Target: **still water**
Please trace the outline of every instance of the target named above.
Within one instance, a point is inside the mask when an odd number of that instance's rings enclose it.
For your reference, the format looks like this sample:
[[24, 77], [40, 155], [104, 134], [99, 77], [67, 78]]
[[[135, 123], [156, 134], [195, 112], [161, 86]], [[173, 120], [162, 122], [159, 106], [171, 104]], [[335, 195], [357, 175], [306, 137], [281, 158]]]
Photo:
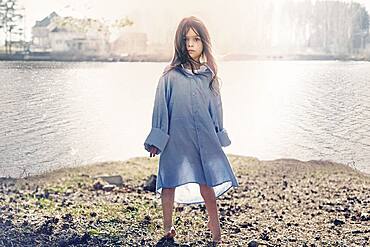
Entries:
[[[0, 62], [0, 176], [20, 177], [29, 174], [35, 174], [62, 167], [105, 161], [123, 160], [139, 156], [150, 156], [144, 149], [143, 143], [151, 127], [151, 116], [156, 86], [160, 75], [166, 63], [75, 63], [53, 62]], [[331, 160], [349, 165], [366, 173], [370, 173], [370, 63], [363, 62], [315, 61], [244, 61], [240, 62], [220, 62], [219, 67], [222, 80], [222, 94], [224, 117], [224, 126], [228, 131], [232, 144], [224, 149], [225, 153], [252, 156], [262, 160], [282, 158], [293, 158], [303, 160]]]

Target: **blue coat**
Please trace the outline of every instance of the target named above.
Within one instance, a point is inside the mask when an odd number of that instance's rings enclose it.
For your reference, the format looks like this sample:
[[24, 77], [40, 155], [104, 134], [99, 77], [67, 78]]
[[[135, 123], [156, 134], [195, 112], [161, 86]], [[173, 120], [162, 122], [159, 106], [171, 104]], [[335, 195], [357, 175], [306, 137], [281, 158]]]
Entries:
[[152, 118], [152, 128], [144, 143], [144, 147], [148, 152], [151, 145], [158, 147], [157, 154], [160, 154], [156, 188], [157, 195], [161, 194], [162, 188], [176, 188], [174, 202], [188, 204], [205, 203], [200, 193], [199, 184], [206, 184], [213, 187], [217, 198], [232, 187], [239, 186], [230, 164], [222, 148], [232, 144], [223, 125], [223, 114], [221, 96], [215, 94], [210, 90], [209, 85], [213, 72], [208, 65], [203, 65], [196, 71], [199, 75], [194, 74], [189, 70], [181, 67], [164, 74], [160, 77], [156, 90]]

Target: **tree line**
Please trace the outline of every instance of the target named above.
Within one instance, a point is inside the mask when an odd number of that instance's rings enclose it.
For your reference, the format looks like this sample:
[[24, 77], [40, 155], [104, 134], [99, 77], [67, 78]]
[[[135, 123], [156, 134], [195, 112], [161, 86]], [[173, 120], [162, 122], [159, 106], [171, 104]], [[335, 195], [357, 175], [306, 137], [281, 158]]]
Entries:
[[281, 28], [292, 30], [287, 40], [292, 46], [321, 50], [326, 53], [343, 55], [356, 53], [365, 48], [369, 33], [369, 15], [366, 9], [361, 4], [354, 2], [349, 3], [338, 1], [317, 1], [313, 3], [307, 0], [300, 2], [288, 2], [284, 5], [282, 14], [280, 20], [281, 24]]
[[12, 53], [12, 41], [15, 40], [22, 41], [24, 42], [23, 38], [24, 32], [24, 26], [22, 23], [24, 16], [22, 13], [24, 9], [20, 7], [17, 0], [0, 0], [0, 34], [2, 30], [2, 34], [0, 37], [5, 43], [4, 47], [6, 53]]

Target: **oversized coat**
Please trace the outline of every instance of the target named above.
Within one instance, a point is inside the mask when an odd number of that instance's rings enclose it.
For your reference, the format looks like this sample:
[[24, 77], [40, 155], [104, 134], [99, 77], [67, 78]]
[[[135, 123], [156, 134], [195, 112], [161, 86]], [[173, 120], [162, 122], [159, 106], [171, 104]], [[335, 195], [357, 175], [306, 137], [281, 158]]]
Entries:
[[160, 195], [163, 188], [176, 188], [174, 200], [178, 203], [189, 204], [204, 203], [200, 190], [199, 184], [205, 184], [214, 188], [216, 198], [231, 188], [239, 186], [229, 161], [222, 148], [231, 144], [228, 134], [223, 126], [223, 111], [221, 97], [210, 90], [209, 83], [214, 73], [206, 63], [193, 73], [182, 66], [163, 74], [160, 78], [156, 90], [152, 118], [152, 128], [144, 143], [144, 147], [148, 152], [152, 144], [158, 149], [156, 154], [160, 155], [156, 187], [156, 195]]

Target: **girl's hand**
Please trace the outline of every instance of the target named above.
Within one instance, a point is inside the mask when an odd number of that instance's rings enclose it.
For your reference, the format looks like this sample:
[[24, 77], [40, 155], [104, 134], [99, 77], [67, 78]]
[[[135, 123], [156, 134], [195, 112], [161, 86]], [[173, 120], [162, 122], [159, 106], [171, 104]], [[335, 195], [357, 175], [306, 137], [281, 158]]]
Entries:
[[154, 146], [151, 146], [149, 150], [150, 152], [150, 157], [155, 157], [156, 154], [158, 149]]

